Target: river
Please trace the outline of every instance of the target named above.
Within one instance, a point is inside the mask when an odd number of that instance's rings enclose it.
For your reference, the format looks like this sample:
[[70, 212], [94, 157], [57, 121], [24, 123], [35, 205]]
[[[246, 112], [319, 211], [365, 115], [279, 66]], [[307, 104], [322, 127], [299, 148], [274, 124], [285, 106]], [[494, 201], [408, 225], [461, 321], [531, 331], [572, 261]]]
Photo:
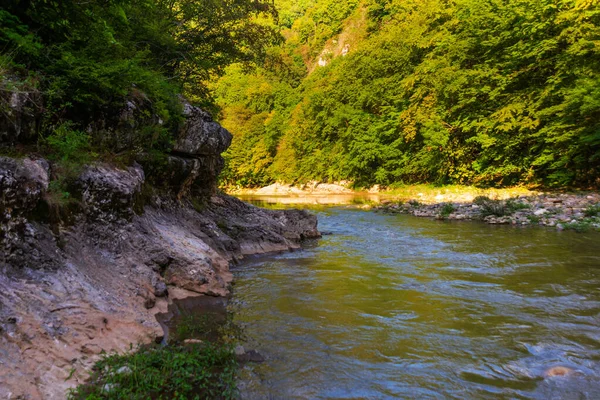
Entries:
[[[234, 268], [236, 279], [233, 300], [236, 322], [243, 326], [247, 337], [246, 348], [256, 349], [268, 360], [261, 364], [247, 364], [242, 369], [240, 387], [243, 398], [254, 399], [373, 399], [396, 398], [443, 399], [529, 398], [600, 399], [600, 235], [557, 231], [546, 228], [495, 226], [474, 222], [444, 222], [402, 215], [385, 215], [353, 208], [333, 207], [317, 209], [320, 230], [332, 232], [318, 241], [307, 243], [303, 251], [252, 259]], [[570, 370], [566, 376], [545, 376], [550, 368], [560, 366]]]

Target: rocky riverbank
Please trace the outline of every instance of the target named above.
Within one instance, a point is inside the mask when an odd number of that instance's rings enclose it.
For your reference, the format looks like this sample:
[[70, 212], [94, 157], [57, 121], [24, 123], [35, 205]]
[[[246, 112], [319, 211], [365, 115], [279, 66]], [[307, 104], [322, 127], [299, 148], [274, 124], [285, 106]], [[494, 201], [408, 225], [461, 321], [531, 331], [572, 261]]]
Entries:
[[406, 202], [386, 201], [374, 209], [383, 212], [408, 214], [420, 217], [454, 220], [480, 220], [489, 224], [532, 225], [538, 225], [550, 227], [557, 229], [573, 229], [578, 231], [593, 230], [600, 230], [600, 193], [585, 193], [583, 194], [540, 194], [529, 196], [523, 196], [507, 199], [493, 199], [483, 196], [475, 197], [472, 201], [464, 202], [443, 202], [431, 204], [423, 204], [416, 200], [411, 200]]
[[83, 167], [64, 194], [56, 191], [60, 167], [39, 156], [30, 155], [23, 158], [0, 157], [0, 330], [0, 398], [45, 399], [64, 399], [68, 389], [84, 382], [91, 367], [101, 354], [129, 350], [130, 346], [160, 339], [163, 333], [154, 315], [166, 312], [173, 299], [202, 295], [227, 296], [233, 279], [228, 267], [248, 255], [299, 248], [302, 240], [319, 236], [316, 217], [304, 211], [287, 210], [283, 211], [263, 210], [217, 192], [214, 184], [223, 164], [220, 154], [230, 143], [231, 135], [198, 108], [185, 104], [187, 121], [171, 154], [166, 157], [159, 170], [143, 153], [127, 167], [99, 161]]

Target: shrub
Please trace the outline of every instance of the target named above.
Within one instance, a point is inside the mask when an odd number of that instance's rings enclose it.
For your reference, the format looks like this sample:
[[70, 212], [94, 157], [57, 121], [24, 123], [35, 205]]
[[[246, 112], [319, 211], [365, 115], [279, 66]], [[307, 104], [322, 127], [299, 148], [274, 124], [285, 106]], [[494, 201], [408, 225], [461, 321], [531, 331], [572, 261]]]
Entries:
[[439, 214], [442, 218], [446, 218], [457, 209], [451, 204], [449, 203], [445, 204], [444, 204], [440, 211], [440, 214]]
[[588, 232], [594, 230], [600, 230], [599, 228], [590, 221], [582, 220], [584, 221], [581, 221], [566, 223], [563, 226], [565, 229], [574, 230], [575, 232], [582, 233]]
[[517, 202], [515, 199], [510, 199], [505, 201], [499, 200], [492, 200], [487, 197], [483, 196], [479, 196], [472, 201], [481, 207], [481, 215], [485, 217], [491, 215], [499, 217], [505, 216], [509, 216], [515, 213], [516, 211], [530, 208], [530, 206], [526, 204]]
[[592, 205], [586, 208], [585, 212], [584, 210], [584, 215], [587, 217], [593, 217], [600, 216], [600, 204], [595, 204], [597, 205]]
[[55, 129], [53, 133], [46, 138], [47, 143], [57, 159], [64, 162], [84, 163], [89, 160], [90, 155], [88, 151], [90, 147], [90, 136], [84, 132], [72, 129], [70, 123], [64, 123]]

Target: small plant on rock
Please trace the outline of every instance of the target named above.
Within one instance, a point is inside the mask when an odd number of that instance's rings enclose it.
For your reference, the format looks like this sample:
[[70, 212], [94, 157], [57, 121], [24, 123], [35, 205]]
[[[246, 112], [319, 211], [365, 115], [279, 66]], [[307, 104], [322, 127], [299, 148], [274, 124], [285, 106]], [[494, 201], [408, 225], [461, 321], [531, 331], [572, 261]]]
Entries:
[[515, 199], [509, 199], [505, 201], [505, 206], [507, 210], [508, 211], [512, 213], [513, 213], [520, 210], [530, 209], [532, 207], [528, 204], [524, 204], [526, 203], [519, 202]]
[[453, 213], [456, 209], [453, 204], [448, 203], [443, 205], [440, 211], [440, 217], [445, 219], [449, 217], [449, 215]]
[[88, 162], [90, 142], [90, 136], [82, 131], [73, 130], [70, 123], [64, 123], [54, 130], [52, 134], [45, 139], [48, 145], [58, 159], [63, 162], [68, 162], [83, 163]]
[[592, 205], [586, 208], [585, 212], [584, 210], [584, 215], [587, 217], [595, 217], [600, 216], [600, 204], [595, 204], [597, 205]]

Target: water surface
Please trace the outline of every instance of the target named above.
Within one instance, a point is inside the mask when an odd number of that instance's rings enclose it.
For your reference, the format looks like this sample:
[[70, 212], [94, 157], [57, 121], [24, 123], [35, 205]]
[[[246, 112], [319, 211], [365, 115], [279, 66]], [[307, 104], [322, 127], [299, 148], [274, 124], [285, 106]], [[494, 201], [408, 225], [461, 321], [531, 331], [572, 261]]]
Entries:
[[[240, 385], [244, 399], [382, 399], [386, 398], [457, 399], [533, 398], [538, 399], [599, 399], [600, 391], [600, 236], [532, 227], [491, 226], [475, 222], [443, 222], [401, 215], [386, 215], [349, 208], [323, 208], [318, 213], [320, 230], [333, 232], [317, 242], [307, 244], [303, 251], [250, 260], [234, 269], [236, 321], [244, 325], [248, 341], [245, 347], [259, 350], [268, 361], [244, 366]], [[556, 365], [574, 370], [569, 376], [545, 377], [545, 372]]]

